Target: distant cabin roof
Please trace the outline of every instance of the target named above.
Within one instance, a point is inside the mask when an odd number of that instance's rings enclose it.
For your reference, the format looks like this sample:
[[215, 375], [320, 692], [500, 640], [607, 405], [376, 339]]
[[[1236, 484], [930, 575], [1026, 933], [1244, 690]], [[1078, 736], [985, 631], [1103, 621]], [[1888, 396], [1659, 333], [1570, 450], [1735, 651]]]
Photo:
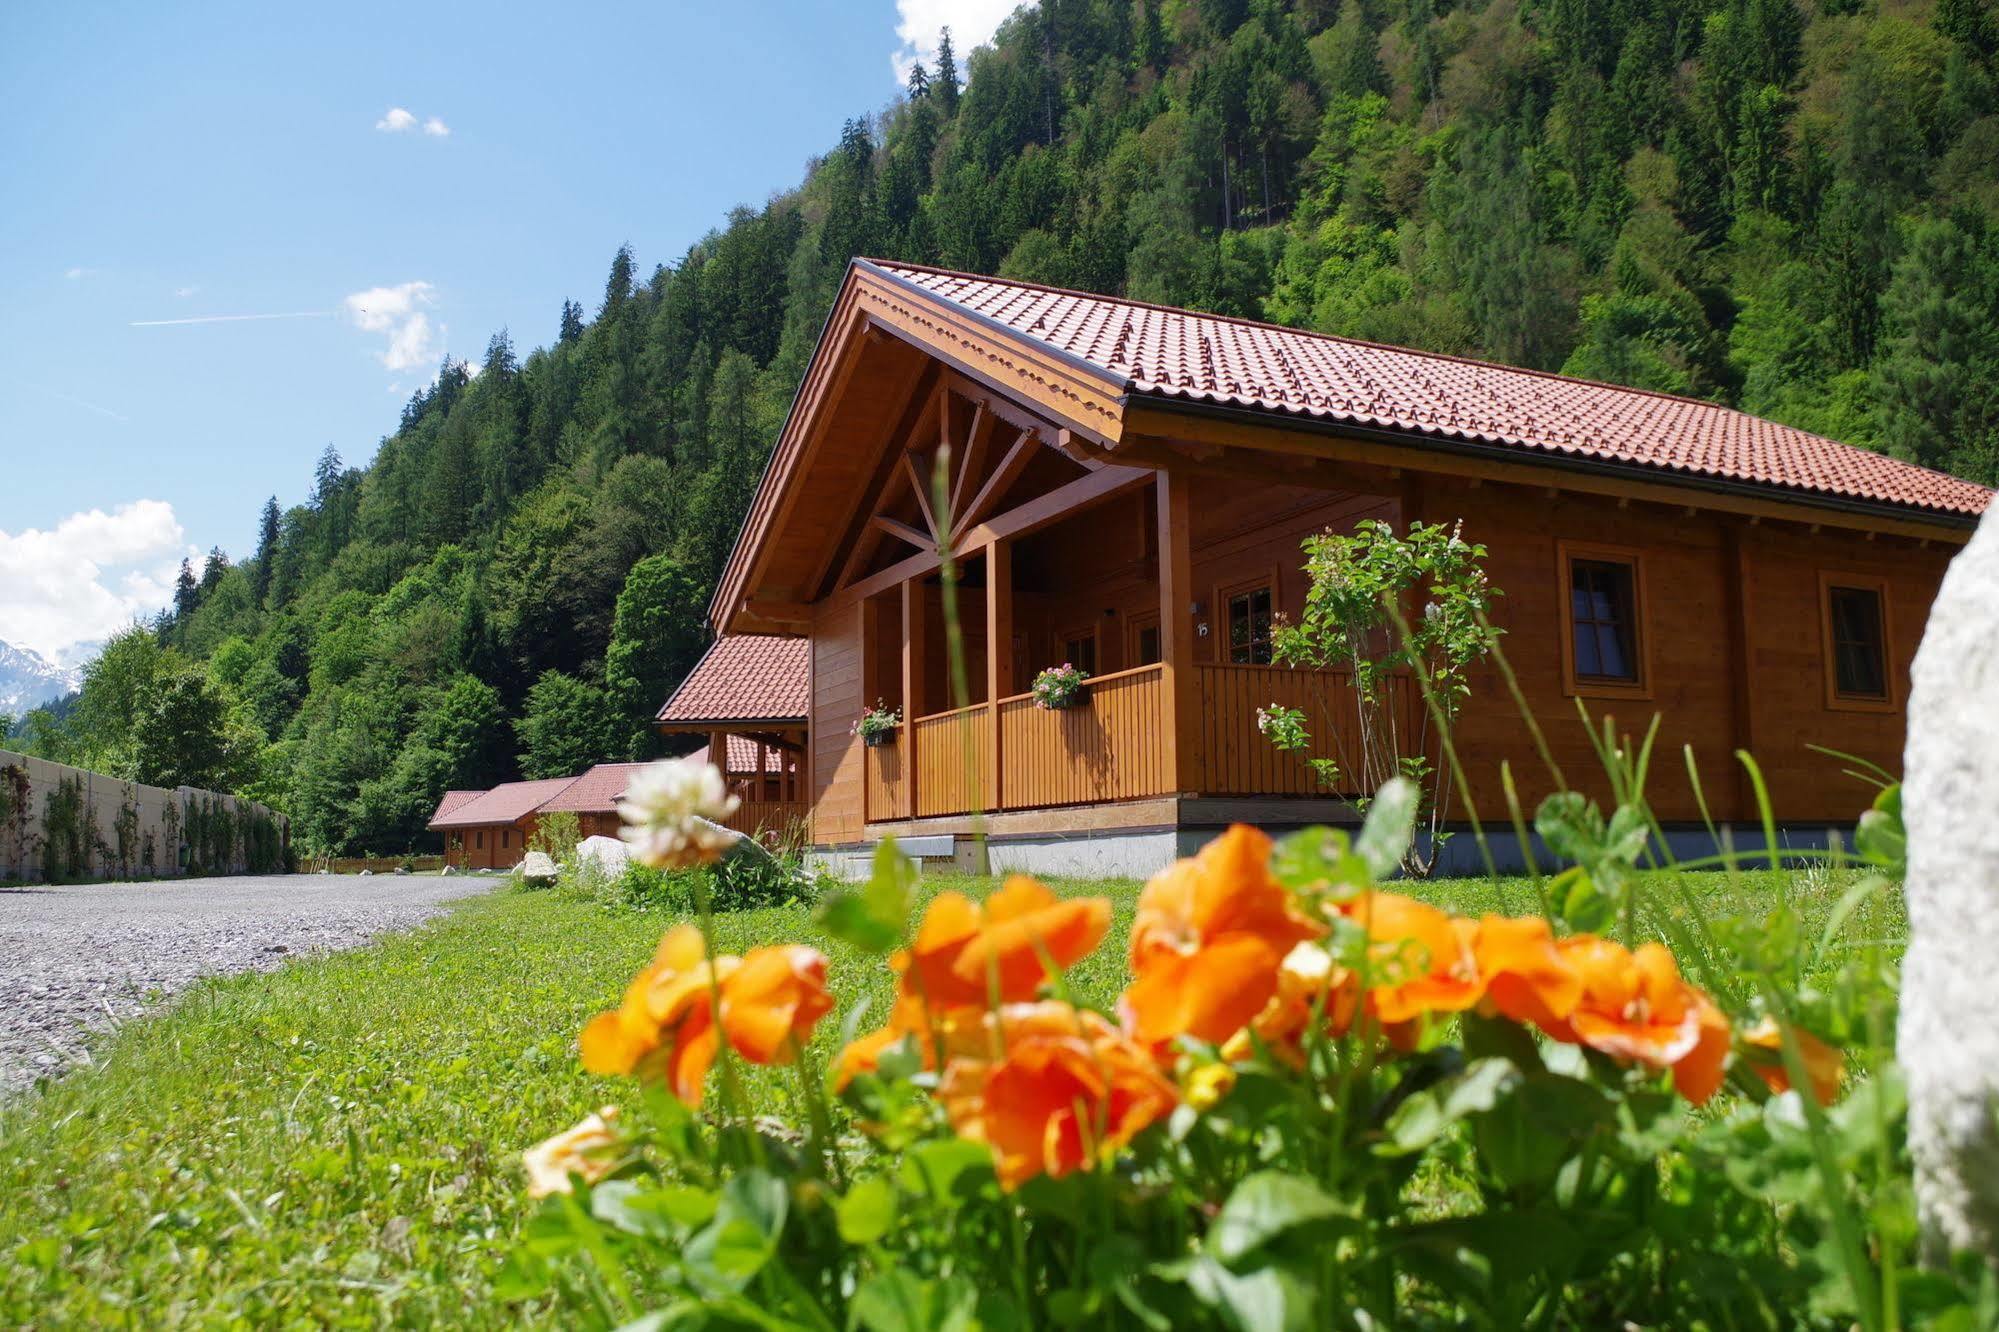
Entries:
[[1983, 512], [1993, 493], [1983, 486], [1706, 401], [1580, 380], [1543, 372], [1024, 283], [888, 261], [856, 260], [865, 267], [1092, 368], [1125, 394], [1450, 439], [1777, 488], [1810, 495], [1972, 517]]
[[[753, 774], [757, 765], [757, 743], [749, 737], [730, 734], [727, 738], [727, 772], [734, 774]], [[765, 752], [765, 773], [783, 772], [786, 754], [782, 749], [772, 748]], [[685, 757], [690, 760], [704, 763], [713, 761], [710, 755], [710, 746], [703, 746]]]
[[614, 812], [632, 773], [646, 765], [626, 762], [598, 764], [585, 771], [538, 808], [543, 813], [566, 811], [585, 813], [607, 813]]
[[511, 824], [532, 813], [574, 781], [573, 776], [502, 784], [449, 808], [443, 802], [428, 824], [431, 829]]
[[483, 790], [450, 790], [445, 792], [431, 818], [433, 824], [461, 806], [485, 794]]
[[656, 716], [659, 723], [686, 726], [703, 723], [804, 722], [809, 708], [809, 642], [804, 639], [767, 635], [728, 635], [718, 638]]

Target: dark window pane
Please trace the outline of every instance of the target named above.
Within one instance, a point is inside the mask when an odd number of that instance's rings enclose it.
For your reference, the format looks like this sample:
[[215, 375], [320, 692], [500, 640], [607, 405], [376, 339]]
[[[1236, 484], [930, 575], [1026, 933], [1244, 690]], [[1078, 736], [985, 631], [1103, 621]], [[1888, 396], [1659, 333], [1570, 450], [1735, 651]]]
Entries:
[[1883, 626], [1879, 591], [1871, 588], [1835, 587], [1829, 589], [1836, 695], [1880, 700], [1887, 698]]
[[1579, 559], [1570, 563], [1574, 671], [1578, 680], [1625, 683], [1638, 683], [1635, 611], [1635, 574], [1629, 562]]
[[1064, 661], [1082, 671], [1094, 675], [1097, 669], [1096, 652], [1096, 640], [1094, 636], [1081, 636], [1064, 640]]
[[1241, 664], [1267, 664], [1272, 660], [1271, 645], [1272, 601], [1270, 589], [1266, 586], [1234, 594], [1228, 601], [1230, 662]]
[[1134, 664], [1139, 666], [1158, 663], [1161, 659], [1160, 631], [1158, 625], [1146, 625], [1137, 630], [1137, 653], [1138, 659]]

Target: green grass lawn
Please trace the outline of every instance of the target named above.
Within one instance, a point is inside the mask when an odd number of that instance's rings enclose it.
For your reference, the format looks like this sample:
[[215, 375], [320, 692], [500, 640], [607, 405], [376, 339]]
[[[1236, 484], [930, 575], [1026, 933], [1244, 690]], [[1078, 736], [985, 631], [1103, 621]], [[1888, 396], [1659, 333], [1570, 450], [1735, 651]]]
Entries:
[[[528, 1211], [517, 1161], [520, 1150], [630, 1088], [583, 1074], [575, 1059], [575, 1033], [595, 1010], [613, 1005], [668, 921], [546, 893], [498, 892], [464, 902], [440, 921], [372, 948], [198, 986], [158, 1016], [128, 1025], [100, 1050], [99, 1064], [0, 1108], [0, 1326], [338, 1326], [560, 1323], [549, 1311], [497, 1305], [488, 1287]], [[869, 999], [868, 1027], [885, 1015], [890, 983], [882, 965], [819, 938], [804, 909], [780, 908], [722, 917], [720, 942], [731, 951], [786, 939], [826, 948], [841, 1008], [819, 1030], [823, 1059], [851, 1005]], [[1840, 885], [1822, 876], [1692, 876], [1705, 911], [1762, 913], [1780, 890], [1796, 894], [1810, 923], [1828, 912]], [[1122, 951], [1137, 885], [1069, 882], [1060, 893], [1109, 893], [1117, 907], [1109, 942], [1071, 976], [1084, 998], [1106, 1002], [1124, 983]], [[1532, 910], [1528, 883], [1463, 880], [1422, 885], [1416, 892], [1460, 911]], [[1899, 903], [1872, 911], [1865, 932], [1899, 941]], [[781, 1110], [787, 1084], [755, 1069], [757, 1097]]]

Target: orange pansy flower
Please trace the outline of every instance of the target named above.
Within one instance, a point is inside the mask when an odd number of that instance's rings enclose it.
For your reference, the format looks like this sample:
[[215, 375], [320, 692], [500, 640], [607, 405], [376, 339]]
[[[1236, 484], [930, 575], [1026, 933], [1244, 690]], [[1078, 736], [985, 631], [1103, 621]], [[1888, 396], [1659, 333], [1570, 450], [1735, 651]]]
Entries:
[[763, 1064], [790, 1064], [809, 1037], [816, 1022], [835, 1006], [826, 986], [827, 958], [818, 951], [805, 946], [790, 944], [753, 948], [721, 986], [722, 1026], [734, 1048], [752, 1063]]
[[1476, 1005], [1485, 992], [1474, 944], [1477, 928], [1474, 923], [1397, 893], [1373, 892], [1349, 905], [1348, 912], [1368, 932], [1370, 968], [1368, 998], [1371, 1010], [1386, 1026], [1409, 1022], [1425, 1014], [1461, 1012]]
[[1357, 975], [1337, 965], [1329, 953], [1317, 943], [1305, 942], [1295, 945], [1281, 962], [1276, 993], [1250, 1023], [1222, 1044], [1222, 1057], [1233, 1062], [1249, 1057], [1258, 1042], [1276, 1059], [1297, 1069], [1305, 1065], [1305, 1039], [1316, 1007], [1329, 1034], [1342, 1036], [1349, 1030], [1360, 1003]]
[[1575, 1007], [1566, 1019], [1536, 1020], [1555, 1039], [1582, 1044], [1621, 1059], [1672, 1071], [1675, 1087], [1690, 1101], [1703, 1104], [1721, 1085], [1730, 1044], [1730, 1027], [1726, 1017], [1703, 992], [1683, 981], [1670, 951], [1651, 941], [1632, 951], [1599, 936], [1581, 935], [1559, 941], [1557, 950], [1577, 971], [1582, 987]]
[[1001, 1186], [1010, 1190], [1038, 1175], [1062, 1176], [1110, 1158], [1145, 1127], [1169, 1113], [1178, 1098], [1174, 1085], [1161, 1075], [1148, 1053], [1096, 1014], [1056, 1001], [1007, 1006], [997, 1014], [996, 1054], [954, 1056], [947, 1064], [936, 1094], [955, 1130], [963, 1137], [989, 1145]]
[[1130, 961], [1134, 980], [1121, 999], [1121, 1010], [1138, 1039], [1152, 1045], [1186, 1035], [1217, 1044], [1229, 1038], [1261, 1011], [1277, 991], [1281, 962], [1294, 945], [1324, 933], [1320, 926], [1298, 914], [1284, 888], [1270, 874], [1271, 839], [1254, 829], [1237, 824], [1190, 859], [1182, 859], [1153, 877], [1141, 892], [1130, 942]]
[[873, 1071], [881, 1054], [911, 1032], [920, 1035], [928, 1067], [934, 1047], [933, 1029], [955, 1030], [977, 1022], [959, 1010], [985, 1011], [996, 992], [1001, 1005], [1031, 1000], [1049, 975], [1048, 963], [1063, 969], [1093, 952], [1109, 928], [1111, 908], [1107, 897], [1061, 900], [1032, 877], [1013, 875], [981, 905], [955, 890], [943, 893], [931, 901], [910, 947], [889, 959], [900, 980], [889, 1024], [850, 1043], [835, 1060], [836, 1086], [842, 1087], [859, 1073]]
[[1490, 1008], [1513, 1020], [1546, 1025], [1567, 1019], [1581, 999], [1583, 985], [1581, 973], [1563, 954], [1547, 921], [1539, 917], [1512, 918], [1487, 915], [1479, 923], [1473, 945]]
[[[1781, 1029], [1773, 1018], [1767, 1015], [1740, 1036], [1750, 1068], [1776, 1094], [1792, 1088], [1784, 1058]], [[1822, 1105], [1831, 1105], [1837, 1098], [1843, 1074], [1843, 1053], [1801, 1027], [1792, 1028], [1815, 1099]]]
[[705, 1077], [718, 1052], [721, 1036], [714, 1019], [713, 996], [721, 990], [722, 1030], [744, 1057], [759, 1063], [786, 1063], [833, 1003], [825, 988], [826, 959], [815, 950], [793, 945], [754, 949], [747, 959], [724, 955], [708, 961], [705, 942], [696, 926], [683, 925], [666, 932], [651, 963], [632, 980], [619, 1008], [595, 1016], [580, 1035], [582, 1061], [587, 1070], [601, 1074], [626, 1074], [656, 1068], [676, 1097], [690, 1105], [700, 1105]]

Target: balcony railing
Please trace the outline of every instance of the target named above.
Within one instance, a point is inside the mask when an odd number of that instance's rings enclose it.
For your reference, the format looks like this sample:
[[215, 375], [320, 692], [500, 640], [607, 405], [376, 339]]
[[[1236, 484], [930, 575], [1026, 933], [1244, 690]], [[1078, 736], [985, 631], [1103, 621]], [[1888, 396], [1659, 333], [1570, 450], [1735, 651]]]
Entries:
[[[1307, 755], [1338, 758], [1337, 737], [1357, 725], [1358, 701], [1349, 670], [1304, 670], [1275, 665], [1212, 664], [1196, 666], [1199, 698], [1200, 790], [1209, 794], [1259, 796], [1354, 796], [1362, 793], [1346, 784], [1351, 775], [1342, 769], [1339, 782], [1328, 788], [1306, 762]], [[1308, 753], [1281, 751], [1258, 731], [1257, 711], [1274, 705], [1301, 710], [1314, 743]], [[1388, 679], [1388, 710], [1405, 727], [1411, 717], [1409, 680], [1399, 676]]]
[[[865, 818], [869, 822], [993, 811], [1009, 811], [1119, 801], [1169, 794], [1176, 790], [1166, 732], [1171, 716], [1163, 669], [1156, 663], [1091, 679], [1083, 702], [1069, 709], [1042, 709], [1026, 693], [914, 719], [898, 727], [892, 743], [864, 749]], [[1323, 785], [1302, 756], [1279, 751], [1257, 728], [1257, 711], [1274, 703], [1303, 710], [1316, 754], [1332, 755], [1340, 729], [1353, 727], [1357, 705], [1349, 672], [1309, 671], [1276, 666], [1204, 665], [1196, 667], [1197, 716], [1181, 719], [1181, 737], [1195, 748], [1195, 790], [1203, 794], [1234, 796], [1313, 796], [1357, 794]], [[1407, 680], [1391, 680], [1389, 703], [1404, 724], [1410, 714]]]

